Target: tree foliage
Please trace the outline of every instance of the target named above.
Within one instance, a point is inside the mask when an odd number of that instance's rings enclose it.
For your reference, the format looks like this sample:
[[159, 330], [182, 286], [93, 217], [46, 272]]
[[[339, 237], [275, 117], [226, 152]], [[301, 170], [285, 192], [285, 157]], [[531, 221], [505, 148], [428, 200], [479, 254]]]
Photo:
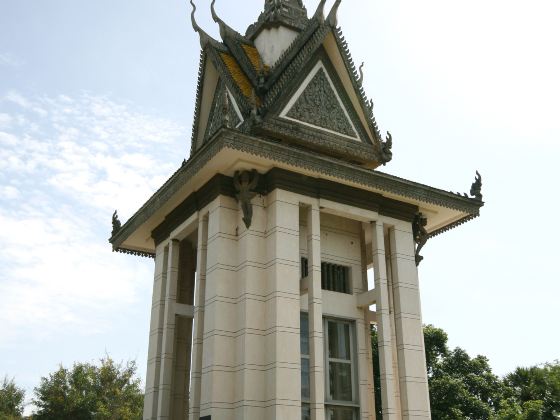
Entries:
[[100, 367], [87, 363], [77, 363], [70, 370], [61, 366], [57, 371], [41, 379], [40, 385], [35, 389], [35, 396], [34, 403], [38, 409], [37, 413], [33, 416], [33, 420], [130, 420], [142, 418], [143, 400], [143, 394], [140, 388], [140, 380], [136, 378], [136, 366], [134, 362], [129, 362], [125, 365], [116, 363], [108, 357], [101, 360]]
[[[448, 346], [448, 335], [441, 329], [428, 324], [424, 329], [424, 339], [432, 419], [437, 420], [547, 420], [560, 419], [560, 363], [548, 364], [543, 367], [520, 368], [501, 379], [493, 373], [487, 358], [483, 356], [470, 357], [465, 350], [458, 348], [451, 350]], [[379, 372], [379, 360], [376, 331], [372, 328], [372, 348], [374, 359], [374, 377], [376, 393], [376, 402], [377, 420], [381, 419], [381, 406]]]
[[20, 419], [23, 413], [25, 393], [23, 389], [19, 388], [15, 383], [13, 379], [10, 380], [5, 376], [0, 387], [0, 419], [5, 420], [11, 420]]

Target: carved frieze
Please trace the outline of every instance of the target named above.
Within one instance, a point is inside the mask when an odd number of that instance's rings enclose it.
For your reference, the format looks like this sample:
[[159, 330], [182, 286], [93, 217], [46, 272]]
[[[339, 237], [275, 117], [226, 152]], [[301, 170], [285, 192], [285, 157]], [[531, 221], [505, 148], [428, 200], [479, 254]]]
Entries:
[[320, 68], [309, 83], [286, 115], [287, 117], [336, 132], [356, 139], [357, 135], [328, 79], [324, 69]]

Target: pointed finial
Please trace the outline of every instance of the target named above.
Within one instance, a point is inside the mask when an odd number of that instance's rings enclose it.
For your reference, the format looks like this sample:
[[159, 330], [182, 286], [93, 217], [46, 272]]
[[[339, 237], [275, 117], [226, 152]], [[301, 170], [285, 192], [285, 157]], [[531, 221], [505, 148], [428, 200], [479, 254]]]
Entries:
[[117, 210], [115, 210], [112, 217], [112, 237], [113, 237], [120, 231], [122, 226], [118, 216]]
[[336, 0], [327, 18], [327, 22], [333, 27], [337, 27], [338, 22], [337, 19], [337, 15], [338, 9], [341, 3], [341, 0]]
[[383, 166], [387, 163], [392, 160], [393, 155], [392, 151], [393, 141], [392, 136], [390, 132], [387, 132], [386, 140], [385, 142], [381, 142], [381, 154]]
[[321, 0], [318, 6], [314, 15], [314, 17], [318, 19], [320, 22], [324, 22], [324, 8], [326, 4], [326, 0]]
[[359, 68], [360, 77], [359, 78], [358, 83], [360, 87], [362, 86], [364, 78], [363, 70], [364, 64], [364, 62], [362, 62]]
[[214, 22], [219, 23], [218, 24], [220, 28], [220, 36], [225, 40], [227, 32], [234, 33], [236, 33], [236, 31], [229, 27], [217, 14], [215, 8], [215, 4], [216, 0], [212, 0], [211, 5], [211, 14], [214, 21]]
[[476, 171], [475, 182], [471, 185], [470, 195], [476, 199], [482, 201], [483, 196], [481, 192], [482, 184], [482, 178], [478, 170]]
[[216, 0], [212, 0], [211, 5], [211, 13], [212, 17], [215, 22], [219, 22], [221, 20], [218, 16], [215, 10], [215, 4]]
[[192, 7], [191, 17], [191, 21], [194, 31], [198, 33], [200, 37], [200, 41], [201, 47], [205, 48], [204, 47], [211, 39], [211, 37], [204, 31], [202, 29], [197, 23], [195, 17], [195, 13], [197, 9], [195, 4], [194, 4], [193, 0], [189, 0]]

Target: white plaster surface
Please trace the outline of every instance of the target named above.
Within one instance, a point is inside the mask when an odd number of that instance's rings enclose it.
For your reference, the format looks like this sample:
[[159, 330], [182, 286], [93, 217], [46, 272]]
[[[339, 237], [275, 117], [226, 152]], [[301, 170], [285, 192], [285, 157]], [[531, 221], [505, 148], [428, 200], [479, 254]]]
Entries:
[[282, 54], [284, 53], [296, 38], [298, 34], [298, 32], [283, 26], [268, 28], [261, 31], [254, 41], [256, 47], [260, 54], [265, 65], [273, 67]]

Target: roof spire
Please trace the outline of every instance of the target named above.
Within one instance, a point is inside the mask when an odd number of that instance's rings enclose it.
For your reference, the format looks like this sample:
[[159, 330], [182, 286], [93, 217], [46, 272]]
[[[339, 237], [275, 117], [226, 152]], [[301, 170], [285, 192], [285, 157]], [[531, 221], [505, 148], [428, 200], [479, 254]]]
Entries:
[[336, 28], [338, 24], [337, 15], [338, 9], [341, 3], [341, 0], [336, 0], [327, 18], [327, 22], [332, 26]]
[[217, 14], [215, 8], [215, 4], [216, 0], [212, 0], [211, 5], [211, 11], [213, 20], [219, 25], [220, 29], [220, 34], [221, 38], [225, 40], [226, 37], [228, 32], [231, 33], [237, 33], [237, 32], [224, 22]]
[[324, 9], [326, 4], [326, 0], [321, 0], [318, 6], [314, 15], [314, 17], [318, 19], [322, 22], [324, 21]]
[[204, 48], [212, 39], [197, 23], [195, 18], [196, 6], [193, 1], [194, 0], [190, 0], [190, 3], [192, 7], [191, 17], [191, 21], [194, 31], [198, 33], [200, 37], [200, 43], [202, 48]]
[[257, 35], [263, 29], [268, 26], [278, 26], [282, 25], [300, 31], [305, 28], [308, 21], [307, 12], [302, 0], [265, 0], [264, 10], [260, 15], [256, 23], [252, 25], [248, 28], [246, 36], [251, 38]]

